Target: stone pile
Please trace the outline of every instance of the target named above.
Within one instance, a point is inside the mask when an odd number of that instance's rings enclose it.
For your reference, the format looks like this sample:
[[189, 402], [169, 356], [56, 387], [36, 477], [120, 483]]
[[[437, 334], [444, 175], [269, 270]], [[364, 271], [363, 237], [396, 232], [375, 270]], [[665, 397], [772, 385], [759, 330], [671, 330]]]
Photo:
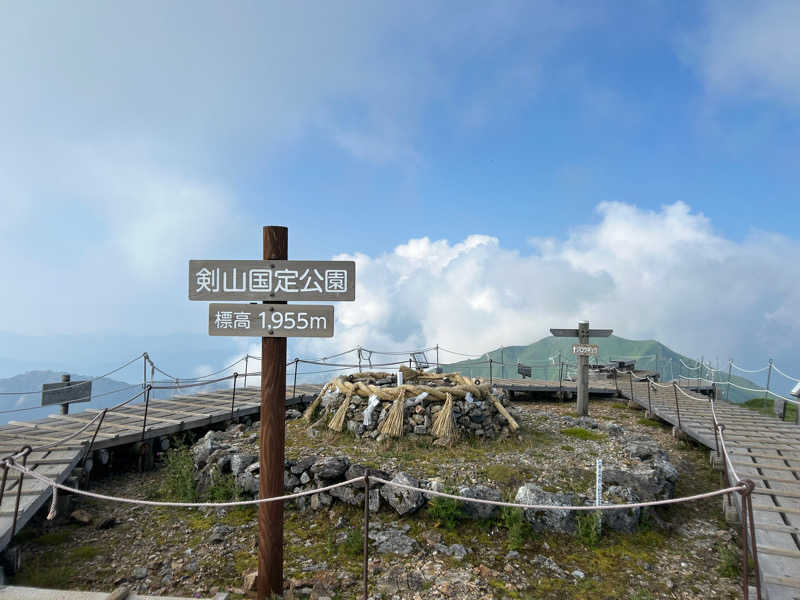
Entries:
[[[616, 504], [673, 498], [678, 474], [665, 453], [651, 437], [632, 437], [626, 440], [625, 450], [635, 462], [633, 468], [608, 468], [604, 470], [604, 502]], [[258, 493], [259, 469], [257, 452], [243, 448], [254, 441], [255, 434], [238, 424], [226, 432], [210, 431], [192, 447], [199, 488], [209, 487], [219, 475], [232, 474], [237, 487], [244, 496], [256, 497]], [[296, 460], [286, 459], [284, 469], [284, 486], [287, 494], [317, 489], [365, 475], [431, 491], [445, 491], [438, 479], [418, 479], [403, 471], [392, 473], [351, 462], [346, 456], [307, 456]], [[414, 514], [433, 497], [429, 493], [390, 486], [371, 481], [368, 502], [370, 511], [377, 512], [383, 507], [401, 516]], [[338, 502], [361, 507], [364, 502], [364, 482], [359, 482], [302, 497], [290, 502], [300, 510], [320, 510]], [[516, 491], [515, 503], [560, 506], [593, 504], [594, 489], [587, 490], [586, 494], [564, 493], [546, 491], [536, 483], [527, 482]], [[535, 531], [576, 532], [577, 512], [563, 509], [540, 510], [527, 509], [523, 512]], [[643, 513], [640, 508], [603, 511], [602, 518], [603, 527], [626, 532], [634, 532]], [[483, 485], [459, 487], [455, 492], [462, 497], [499, 501], [502, 497], [501, 490]], [[464, 502], [462, 506], [464, 517], [483, 520], [496, 518], [500, 512], [497, 506]]]
[[[397, 386], [397, 376], [386, 373], [360, 373], [338, 378], [327, 384], [320, 395], [318, 405], [321, 411], [312, 417], [316, 404], [306, 414], [318, 424], [345, 431], [359, 437], [382, 440], [387, 435], [380, 430], [399, 394], [403, 396], [403, 436], [425, 436], [434, 437], [432, 429], [438, 415], [445, 405], [448, 393], [452, 398], [452, 417], [457, 437], [491, 439], [509, 435], [518, 429], [519, 412], [504, 398], [495, 396], [487, 383], [468, 379], [458, 374], [430, 374], [403, 368], [404, 384]], [[346, 401], [347, 407], [343, 417], [335, 415]]]

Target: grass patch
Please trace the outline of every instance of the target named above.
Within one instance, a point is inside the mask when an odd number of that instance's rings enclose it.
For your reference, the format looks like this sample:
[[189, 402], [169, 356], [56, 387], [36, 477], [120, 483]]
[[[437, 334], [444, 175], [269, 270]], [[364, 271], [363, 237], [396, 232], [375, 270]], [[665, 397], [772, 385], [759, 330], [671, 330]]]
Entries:
[[720, 547], [719, 556], [719, 563], [717, 567], [717, 571], [720, 576], [731, 578], [739, 578], [741, 574], [741, 560], [737, 551], [726, 544]]
[[339, 546], [339, 550], [346, 555], [354, 557], [363, 555], [363, 531], [361, 526], [358, 525], [349, 529], [343, 542]]
[[189, 448], [185, 446], [177, 446], [167, 451], [164, 461], [164, 475], [163, 482], [159, 490], [160, 496], [166, 500], [182, 502], [195, 502], [198, 498], [196, 483], [194, 479], [194, 462]]
[[481, 470], [484, 477], [504, 487], [514, 487], [530, 479], [531, 475], [533, 474], [533, 470], [521, 465], [515, 465], [497, 464], [493, 463], [486, 466]]
[[429, 517], [435, 521], [438, 526], [451, 531], [455, 530], [465, 517], [463, 505], [460, 501], [454, 499], [436, 496], [432, 498], [428, 503], [427, 510]]
[[[760, 414], [777, 417], [774, 411], [774, 398], [768, 397], [766, 399], [763, 397], [749, 399], [741, 405]], [[790, 403], [786, 403], [785, 408], [785, 420], [791, 422], [795, 422], [797, 413], [797, 406]]]
[[207, 490], [206, 495], [209, 502], [228, 502], [240, 500], [240, 494], [235, 484], [235, 477], [230, 474], [219, 475], [214, 481], [211, 487]]
[[573, 427], [561, 430], [561, 434], [583, 440], [600, 441], [606, 439], [606, 435], [601, 433], [597, 433], [582, 427]]
[[529, 522], [525, 519], [523, 509], [508, 507], [501, 507], [500, 520], [503, 527], [507, 530], [509, 550], [521, 550], [532, 536], [533, 532]]
[[656, 419], [644, 417], [637, 418], [637, 423], [643, 425], [651, 427], [660, 427], [664, 426], [664, 423]]
[[71, 550], [70, 555], [71, 558], [77, 560], [90, 560], [101, 554], [100, 549], [95, 546], [88, 545], [86, 546], [80, 546]]
[[611, 404], [612, 408], [619, 409], [628, 409], [628, 405], [626, 403], [620, 402], [614, 402]]
[[70, 540], [72, 534], [71, 530], [67, 530], [59, 529], [61, 530], [48, 532], [37, 537], [32, 541], [36, 544], [46, 546], [55, 546], [66, 542]]
[[585, 546], [592, 547], [597, 546], [601, 538], [601, 516], [599, 512], [580, 511], [576, 518], [576, 534], [578, 538]]

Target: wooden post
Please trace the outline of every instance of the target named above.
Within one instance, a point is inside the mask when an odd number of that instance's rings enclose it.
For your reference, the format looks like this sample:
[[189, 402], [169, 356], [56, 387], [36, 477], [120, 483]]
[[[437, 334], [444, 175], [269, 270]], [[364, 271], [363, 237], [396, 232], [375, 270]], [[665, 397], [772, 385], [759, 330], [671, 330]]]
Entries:
[[489, 372], [490, 386], [492, 385], [493, 381], [492, 364], [493, 362], [491, 358], [489, 358]]
[[[579, 417], [588, 415], [588, 403], [589, 399], [588, 382], [588, 356], [581, 354], [578, 358], [577, 402], [576, 411]], [[578, 323], [578, 342], [583, 345], [589, 343], [589, 321], [582, 321]]]
[[[70, 385], [71, 377], [69, 374], [61, 375], [61, 382], [68, 386]], [[69, 411], [69, 404], [65, 403], [60, 405], [61, 409], [60, 414], [63, 415], [68, 415]]]
[[704, 361], [704, 357], [701, 357], [701, 361], [698, 365], [698, 372], [697, 385], [698, 389], [697, 390], [700, 394], [701, 379], [703, 371]]
[[[261, 372], [260, 445], [259, 498], [279, 496], [284, 493], [284, 473], [286, 364], [287, 340], [283, 337], [262, 337]], [[283, 502], [270, 502], [258, 504], [259, 533], [258, 538], [258, 560], [257, 599], [264, 600], [272, 595], [281, 595], [283, 590]], [[264, 226], [263, 231], [263, 260], [286, 260], [288, 256], [288, 228], [279, 226]]]
[[725, 398], [726, 402], [729, 402], [730, 380], [731, 382], [732, 360], [733, 359], [729, 359], [729, 367]]

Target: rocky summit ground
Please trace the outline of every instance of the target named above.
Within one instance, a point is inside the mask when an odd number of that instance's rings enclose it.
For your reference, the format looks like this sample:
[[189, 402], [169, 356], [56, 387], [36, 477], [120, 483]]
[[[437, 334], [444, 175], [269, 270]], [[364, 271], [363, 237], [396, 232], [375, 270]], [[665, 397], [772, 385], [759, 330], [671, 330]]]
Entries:
[[[370, 517], [369, 591], [373, 598], [590, 598], [671, 599], [740, 597], [736, 532], [723, 521], [719, 498], [660, 509], [643, 518], [633, 534], [606, 530], [598, 537], [593, 528], [579, 527], [576, 533], [535, 532], [520, 511], [508, 510], [491, 519], [469, 519], [450, 504], [429, 505], [402, 518], [388, 506]], [[526, 481], [550, 492], [568, 492], [583, 500], [593, 497], [595, 459], [602, 458], [606, 467], [632, 467], [637, 460], [624, 450], [631, 439], [649, 440], [663, 449], [678, 472], [676, 497], [718, 488], [720, 475], [709, 467], [707, 449], [672, 438], [670, 428], [617, 401], [592, 401], [590, 421], [576, 419], [567, 403], [515, 403], [523, 427], [519, 435], [492, 441], [463, 441], [449, 448], [435, 446], [423, 438], [376, 443], [321, 429], [311, 431], [302, 420], [287, 421], [287, 457], [294, 460], [309, 456], [346, 456], [354, 463], [440, 482], [447, 490], [472, 485], [494, 486], [509, 501]], [[203, 596], [228, 590], [234, 598], [253, 596], [246, 588], [245, 575], [255, 569], [256, 512], [252, 507], [228, 510], [158, 509], [80, 499], [75, 505], [84, 524], [63, 514], [56, 523], [41, 520], [26, 527], [16, 538], [23, 552], [23, 567], [13, 580], [16, 584], [64, 588], [109, 590], [123, 583], [142, 593]], [[285, 508], [285, 598], [361, 598], [363, 512], [359, 507], [338, 504]], [[91, 483], [93, 492], [143, 498], [167, 498], [194, 484], [174, 462], [153, 472], [116, 474]], [[223, 499], [239, 493], [219, 485], [207, 492], [207, 499]], [[257, 443], [249, 430], [242, 432], [243, 443]]]

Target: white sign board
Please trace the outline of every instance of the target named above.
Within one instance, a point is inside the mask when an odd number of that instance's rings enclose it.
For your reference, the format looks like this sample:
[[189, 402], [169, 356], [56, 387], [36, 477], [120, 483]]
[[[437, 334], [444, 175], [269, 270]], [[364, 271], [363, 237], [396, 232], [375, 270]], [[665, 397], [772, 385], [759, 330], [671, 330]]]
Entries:
[[332, 337], [334, 329], [334, 313], [332, 305], [242, 304], [232, 304], [212, 303], [209, 306], [209, 335], [214, 336], [292, 337]]
[[211, 301], [257, 300], [268, 301], [351, 301], [355, 299], [355, 262], [349, 261], [241, 260], [189, 260], [189, 299]]
[[572, 347], [573, 354], [580, 356], [596, 356], [598, 353], [598, 346], [594, 344], [574, 344]]

